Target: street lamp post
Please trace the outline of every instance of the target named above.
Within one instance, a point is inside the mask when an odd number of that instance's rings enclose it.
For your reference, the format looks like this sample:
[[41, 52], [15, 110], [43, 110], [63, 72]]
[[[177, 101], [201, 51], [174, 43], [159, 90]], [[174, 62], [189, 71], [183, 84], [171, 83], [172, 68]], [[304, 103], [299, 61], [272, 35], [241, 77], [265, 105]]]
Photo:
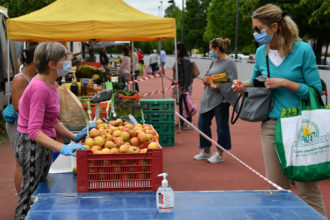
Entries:
[[[184, 0], [182, 0], [182, 18], [181, 33], [181, 42], [185, 41], [183, 40], [184, 34], [183, 35], [184, 29]], [[172, 3], [173, 5], [174, 1], [175, 0], [169, 0], [168, 3]]]
[[235, 41], [235, 59], [238, 59], [238, 37], [239, 21], [239, 0], [237, 0], [237, 4], [236, 17], [236, 26]]

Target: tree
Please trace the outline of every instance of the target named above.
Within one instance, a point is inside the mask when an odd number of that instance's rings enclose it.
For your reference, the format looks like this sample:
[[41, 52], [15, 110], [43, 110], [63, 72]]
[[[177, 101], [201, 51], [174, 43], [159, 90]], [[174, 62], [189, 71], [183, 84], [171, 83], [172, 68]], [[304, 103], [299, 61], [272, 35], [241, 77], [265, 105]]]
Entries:
[[8, 16], [12, 18], [24, 15], [40, 9], [46, 6], [55, 1], [56, 0], [9, 0], [8, 11]]
[[[207, 11], [208, 12], [207, 19], [207, 25], [206, 30], [203, 37], [205, 42], [209, 42], [211, 39], [219, 37], [223, 38], [227, 38], [231, 39], [231, 42], [234, 42], [235, 36], [235, 32], [236, 10], [236, 1], [230, 0], [212, 0], [209, 7]], [[231, 44], [231, 48], [234, 48], [234, 44]]]
[[208, 8], [211, 1], [212, 0], [187, 0], [186, 4], [186, 8], [184, 16], [185, 26], [184, 30], [185, 42], [186, 46], [189, 50], [195, 48], [201, 49], [204, 52], [208, 51], [208, 43], [203, 40], [203, 35], [205, 31], [207, 23], [207, 8]]
[[0, 6], [7, 8], [8, 8], [9, 4], [8, 0], [0, 0]]

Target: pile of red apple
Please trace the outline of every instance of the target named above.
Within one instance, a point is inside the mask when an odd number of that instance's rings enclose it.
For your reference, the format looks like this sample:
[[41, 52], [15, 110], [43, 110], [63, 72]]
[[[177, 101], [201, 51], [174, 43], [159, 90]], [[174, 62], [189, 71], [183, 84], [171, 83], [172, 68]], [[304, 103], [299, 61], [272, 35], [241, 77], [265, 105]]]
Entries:
[[161, 148], [157, 142], [159, 136], [152, 126], [147, 124], [143, 125], [139, 124], [134, 125], [128, 122], [124, 122], [120, 119], [116, 120], [105, 123], [101, 120], [96, 121], [97, 127], [90, 130], [89, 133], [90, 138], [88, 138], [84, 141], [84, 145], [87, 150], [91, 150], [95, 154], [108, 154], [131, 153], [146, 153], [148, 149], [152, 149]]

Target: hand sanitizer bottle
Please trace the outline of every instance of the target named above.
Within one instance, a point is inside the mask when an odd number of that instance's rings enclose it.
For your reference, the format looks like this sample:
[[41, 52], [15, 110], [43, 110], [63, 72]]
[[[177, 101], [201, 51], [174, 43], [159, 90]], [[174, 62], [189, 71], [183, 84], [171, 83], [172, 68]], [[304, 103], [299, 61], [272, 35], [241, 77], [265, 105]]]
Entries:
[[161, 187], [159, 187], [156, 194], [156, 198], [157, 208], [160, 213], [163, 213], [172, 212], [174, 207], [174, 192], [172, 188], [168, 186], [168, 182], [166, 178], [168, 175], [167, 173], [162, 173], [157, 176], [163, 176], [162, 184]]

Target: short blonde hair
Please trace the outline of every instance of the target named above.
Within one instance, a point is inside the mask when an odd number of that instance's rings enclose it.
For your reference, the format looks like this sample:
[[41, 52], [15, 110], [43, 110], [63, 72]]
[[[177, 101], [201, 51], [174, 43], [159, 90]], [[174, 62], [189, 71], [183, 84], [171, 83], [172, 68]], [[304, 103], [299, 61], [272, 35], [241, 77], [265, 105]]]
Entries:
[[[281, 8], [275, 5], [271, 4], [267, 4], [254, 11], [252, 15], [252, 19], [256, 19], [269, 27], [274, 23], [278, 23], [277, 38], [279, 49], [279, 55], [283, 58], [287, 56], [292, 50], [293, 44], [295, 40], [301, 40], [299, 37], [299, 33], [298, 28], [295, 22], [281, 10]], [[269, 45], [266, 51], [268, 53]]]
[[56, 65], [60, 60], [68, 55], [68, 52], [66, 48], [61, 44], [57, 42], [43, 42], [38, 45], [35, 50], [34, 55], [34, 62], [38, 71], [39, 74], [48, 73], [49, 70], [48, 65], [49, 61], [53, 61]]
[[210, 43], [211, 47], [215, 49], [218, 48], [219, 48], [219, 50], [223, 53], [225, 53], [227, 50], [231, 42], [232, 41], [228, 38], [222, 39], [224, 38], [214, 38], [214, 39], [210, 41]]

